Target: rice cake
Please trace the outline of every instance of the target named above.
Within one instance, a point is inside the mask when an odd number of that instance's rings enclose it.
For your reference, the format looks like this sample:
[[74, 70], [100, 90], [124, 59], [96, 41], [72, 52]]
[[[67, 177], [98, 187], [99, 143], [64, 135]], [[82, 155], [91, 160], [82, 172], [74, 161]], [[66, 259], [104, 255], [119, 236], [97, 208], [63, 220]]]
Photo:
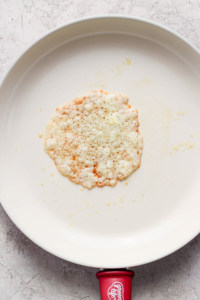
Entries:
[[44, 148], [46, 152], [53, 160], [59, 172], [70, 179], [71, 181], [81, 185], [89, 189], [93, 187], [114, 186], [118, 181], [126, 178], [134, 171], [140, 167], [143, 144], [142, 136], [139, 131], [138, 113], [136, 108], [132, 108], [128, 103], [129, 99], [125, 96], [121, 94], [116, 94], [100, 90], [95, 90], [85, 96], [77, 98], [57, 108], [52, 118], [46, 126], [44, 142]]

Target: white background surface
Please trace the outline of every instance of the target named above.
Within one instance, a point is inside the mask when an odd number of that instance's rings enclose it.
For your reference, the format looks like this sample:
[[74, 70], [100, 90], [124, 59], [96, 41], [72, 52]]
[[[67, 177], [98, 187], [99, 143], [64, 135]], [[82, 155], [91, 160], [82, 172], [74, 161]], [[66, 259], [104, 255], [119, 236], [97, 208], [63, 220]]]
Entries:
[[[107, 1], [93, 1], [87, 0], [72, 1], [68, 0], [62, 1], [22, 1], [0, 0], [0, 80], [2, 78], [11, 63], [25, 48], [50, 29], [82, 16], [102, 14], [125, 14], [149, 19], [164, 24], [182, 34], [198, 47], [200, 47], [200, 1], [186, 1], [182, 0], [168, 1], [137, 0], [133, 1], [112, 1], [112, 5]], [[98, 283], [95, 277], [96, 270], [75, 265], [61, 260], [40, 249], [27, 239], [9, 220], [4, 211], [0, 208], [0, 295], [1, 299], [71, 299], [99, 299], [98, 293]], [[148, 265], [135, 268], [136, 276], [134, 280], [133, 291], [134, 299], [187, 299], [191, 300], [200, 298], [200, 238], [198, 237], [182, 249], [166, 258]]]

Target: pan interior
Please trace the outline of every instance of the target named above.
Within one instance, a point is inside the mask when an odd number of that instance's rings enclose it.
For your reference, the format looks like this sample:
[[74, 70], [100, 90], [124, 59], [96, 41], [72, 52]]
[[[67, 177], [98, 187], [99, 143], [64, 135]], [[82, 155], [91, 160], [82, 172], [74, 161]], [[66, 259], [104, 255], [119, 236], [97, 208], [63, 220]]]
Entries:
[[[194, 63], [190, 64], [190, 57], [181, 57], [162, 44], [157, 35], [157, 40], [150, 40], [143, 36], [126, 33], [112, 32], [83, 36], [84, 30], [79, 37], [56, 46], [56, 32], [53, 33], [56, 47], [50, 51], [43, 50], [43, 40], [40, 41], [39, 59], [29, 66], [26, 73], [20, 71], [22, 62], [15, 66], [12, 74], [8, 76], [4, 84], [0, 107], [1, 163], [0, 174], [2, 203], [7, 212], [19, 228], [35, 242], [47, 250], [59, 256], [72, 261], [93, 266], [116, 267], [140, 264], [161, 257], [180, 247], [197, 233], [199, 226], [197, 219], [200, 210], [198, 185], [200, 184], [200, 124], [199, 77]], [[119, 183], [114, 187], [95, 188], [91, 190], [83, 189], [58, 173], [53, 163], [43, 150], [43, 140], [38, 137], [39, 132], [43, 132], [46, 124], [57, 106], [91, 90], [98, 88], [125, 94], [129, 97], [131, 105], [135, 106], [139, 112], [140, 130], [144, 139], [144, 148], [141, 167], [126, 180]], [[166, 43], [171, 43], [169, 34], [162, 30], [162, 39], [166, 33]]]

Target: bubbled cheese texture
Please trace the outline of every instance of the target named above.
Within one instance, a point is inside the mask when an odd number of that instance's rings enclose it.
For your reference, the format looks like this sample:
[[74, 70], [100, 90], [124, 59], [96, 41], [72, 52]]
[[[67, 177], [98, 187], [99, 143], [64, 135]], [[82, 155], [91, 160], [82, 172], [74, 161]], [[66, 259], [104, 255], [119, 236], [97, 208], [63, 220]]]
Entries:
[[142, 136], [138, 130], [138, 114], [136, 109], [131, 107], [128, 103], [128, 99], [125, 95], [111, 93], [99, 90], [94, 91], [83, 97], [78, 98], [57, 108], [55, 113], [47, 125], [45, 134], [44, 145], [45, 150], [54, 161], [56, 166], [60, 173], [67, 177], [72, 181], [79, 184], [87, 188], [91, 188], [95, 186], [101, 187], [107, 185], [112, 186], [116, 184], [118, 180], [122, 180], [128, 176], [140, 166], [141, 157], [143, 146]]

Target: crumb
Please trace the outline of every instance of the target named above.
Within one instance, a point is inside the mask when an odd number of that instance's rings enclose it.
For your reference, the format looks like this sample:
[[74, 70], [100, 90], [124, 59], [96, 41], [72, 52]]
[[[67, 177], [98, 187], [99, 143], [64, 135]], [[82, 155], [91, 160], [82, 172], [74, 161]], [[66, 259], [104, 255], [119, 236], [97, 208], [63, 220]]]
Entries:
[[123, 203], [124, 202], [123, 198], [120, 198], [120, 202]]
[[179, 147], [175, 145], [174, 145], [172, 149], [175, 151], [178, 151], [179, 149]]
[[190, 134], [190, 137], [193, 138], [194, 138], [194, 134]]
[[99, 211], [97, 209], [96, 214], [99, 214]]
[[128, 185], [128, 182], [126, 180], [125, 185]]
[[130, 58], [126, 58], [126, 59], [123, 63], [123, 64], [128, 66], [131, 65], [132, 62]]
[[116, 222], [119, 220], [116, 218], [113, 220]]
[[135, 198], [134, 200], [133, 198], [132, 202], [136, 202]]
[[144, 193], [140, 195], [143, 197], [144, 195]]
[[41, 109], [40, 107], [40, 111], [43, 111], [42, 107]]
[[43, 188], [44, 184], [44, 183], [40, 183], [40, 184]]
[[106, 205], [109, 206], [111, 205], [110, 201], [107, 201]]
[[177, 111], [177, 116], [179, 116], [180, 117], [185, 115], [185, 112], [183, 111], [179, 111], [178, 113]]
[[63, 193], [65, 190], [63, 187], [62, 189]]
[[55, 199], [54, 202], [58, 202], [58, 199]]
[[73, 214], [69, 214], [68, 216], [67, 214], [67, 219], [69, 219], [73, 217], [74, 215]]
[[115, 202], [117, 201], [113, 202], [114, 205], [118, 204]]
[[171, 155], [173, 155], [173, 152], [171, 151], [168, 153]]
[[45, 170], [44, 166], [43, 168], [41, 168], [42, 171], [46, 171]]
[[85, 189], [82, 187], [81, 186], [80, 191], [83, 191]]
[[49, 175], [52, 177], [55, 175], [52, 173]]
[[194, 148], [194, 144], [192, 143], [188, 143], [188, 149], [193, 149]]
[[38, 135], [39, 138], [42, 138], [43, 137], [43, 133], [41, 132], [39, 132]]

